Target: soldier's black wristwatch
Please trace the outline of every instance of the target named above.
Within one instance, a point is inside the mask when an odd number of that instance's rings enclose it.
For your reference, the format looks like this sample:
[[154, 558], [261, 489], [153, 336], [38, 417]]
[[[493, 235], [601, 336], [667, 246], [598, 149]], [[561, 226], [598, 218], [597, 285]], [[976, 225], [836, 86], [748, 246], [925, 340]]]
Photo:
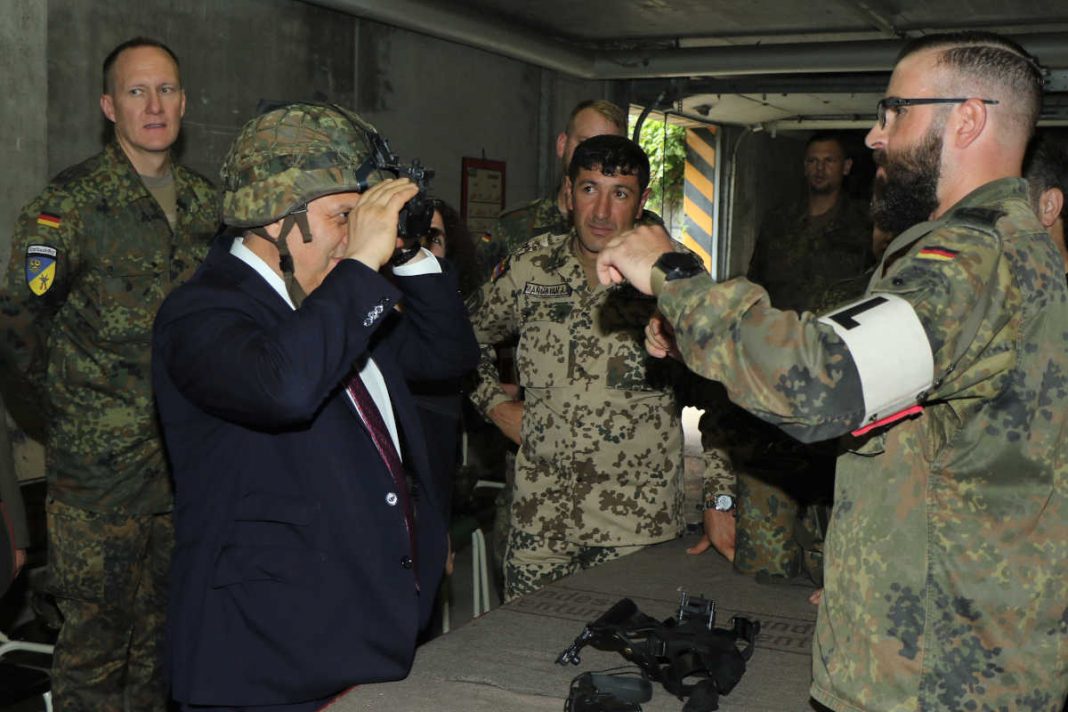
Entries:
[[651, 286], [654, 294], [658, 294], [664, 282], [688, 278], [705, 271], [704, 265], [697, 256], [689, 252], [666, 252], [654, 264], [651, 274]]

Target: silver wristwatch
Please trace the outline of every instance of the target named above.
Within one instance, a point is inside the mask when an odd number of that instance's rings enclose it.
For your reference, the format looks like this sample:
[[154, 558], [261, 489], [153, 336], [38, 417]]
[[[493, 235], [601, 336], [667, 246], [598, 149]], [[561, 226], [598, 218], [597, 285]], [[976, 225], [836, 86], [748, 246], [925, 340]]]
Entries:
[[705, 510], [712, 509], [723, 512], [729, 512], [734, 510], [736, 505], [735, 497], [730, 494], [719, 494], [706, 500]]

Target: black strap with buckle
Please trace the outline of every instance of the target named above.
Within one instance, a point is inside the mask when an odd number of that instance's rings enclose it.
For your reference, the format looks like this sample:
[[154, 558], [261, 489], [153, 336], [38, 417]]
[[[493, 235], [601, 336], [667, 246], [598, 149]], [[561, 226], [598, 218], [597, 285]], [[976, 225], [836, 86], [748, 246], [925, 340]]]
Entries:
[[[718, 697], [729, 693], [741, 678], [752, 655], [760, 628], [760, 622], [737, 616], [731, 619], [731, 628], [719, 628], [714, 625], [715, 605], [713, 601], [683, 594], [678, 616], [659, 621], [641, 612], [629, 598], [622, 599], [595, 621], [587, 625], [571, 645], [557, 659], [558, 664], [580, 664], [580, 650], [588, 645], [601, 650], [619, 652], [624, 658], [638, 666], [646, 679], [660, 682], [667, 691], [686, 702], [682, 712], [710, 712], [718, 709]], [[641, 708], [582, 706], [584, 711], [637, 709]]]

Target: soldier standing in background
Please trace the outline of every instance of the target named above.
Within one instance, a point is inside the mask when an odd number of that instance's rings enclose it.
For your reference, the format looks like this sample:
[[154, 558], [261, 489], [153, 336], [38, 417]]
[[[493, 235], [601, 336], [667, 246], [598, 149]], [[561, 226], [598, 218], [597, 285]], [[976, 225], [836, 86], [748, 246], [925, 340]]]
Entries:
[[47, 453], [49, 584], [64, 618], [55, 649], [52, 676], [55, 709], [100, 712], [167, 709], [167, 691], [160, 664], [169, 562], [173, 543], [171, 486], [155, 417], [150, 378], [150, 337], [155, 312], [168, 292], [191, 274], [206, 251], [219, 217], [216, 191], [205, 178], [172, 162], [170, 150], [178, 136], [186, 102], [175, 53], [155, 39], [135, 38], [117, 46], [104, 60], [101, 110], [114, 125], [115, 138], [101, 153], [60, 173], [22, 212], [15, 229], [13, 248], [2, 297], [4, 365], [19, 371], [48, 409]]
[[[558, 188], [552, 193], [520, 207], [507, 210], [501, 214], [490, 233], [482, 235], [476, 245], [477, 264], [482, 280], [489, 279], [506, 258], [536, 236], [547, 234], [566, 234], [571, 229], [566, 182], [567, 172], [576, 146], [590, 137], [601, 135], [626, 136], [628, 115], [611, 101], [586, 99], [572, 107], [565, 129], [556, 136], [555, 151], [560, 163], [560, 177]], [[514, 474], [514, 457], [510, 451], [504, 454], [506, 487], [497, 498], [493, 542], [495, 564], [499, 571], [503, 563], [503, 551], [509, 528], [508, 514]], [[504, 342], [497, 345], [500, 372], [504, 382], [501, 386], [518, 402], [523, 396], [514, 384], [515, 375], [512, 371], [514, 343]], [[642, 224], [663, 225], [660, 217], [651, 211], [643, 210], [640, 220]]]
[[852, 168], [853, 161], [847, 154], [841, 135], [817, 132], [806, 142], [804, 172], [807, 191], [805, 200], [784, 210], [773, 210], [762, 226], [750, 264], [748, 278], [764, 287], [778, 308], [799, 311], [811, 310], [815, 301], [833, 282], [861, 274], [874, 260], [871, 241], [872, 221], [868, 204], [850, 197], [843, 185]]
[[1019, 46], [998, 35], [976, 32], [926, 36], [910, 42], [900, 54], [868, 139], [878, 166], [873, 204], [876, 225], [894, 235], [864, 299], [820, 317], [775, 309], [762, 288], [742, 278], [715, 285], [698, 265], [680, 266], [662, 234], [641, 228], [612, 242], [598, 257], [601, 282], [627, 281], [644, 293], [656, 294], [664, 321], [652, 320], [646, 330], [649, 353], [662, 356], [674, 347], [692, 370], [723, 383], [733, 401], [806, 442], [852, 433], [849, 449], [838, 461], [834, 508], [825, 546], [825, 587], [814, 636], [812, 696], [835, 711], [1022, 709], [1059, 712], [1068, 691], [1068, 463], [1061, 453], [1068, 430], [1068, 296], [1062, 259], [1033, 211], [1020, 167], [1041, 106], [1043, 71]]
[[[699, 553], [715, 542], [734, 543], [734, 548], [717, 546], [733, 563], [737, 571], [766, 579], [788, 579], [805, 572], [817, 586], [822, 584], [822, 540], [834, 479], [836, 443], [802, 444], [756, 418], [713, 397], [705, 408], [701, 429], [706, 455], [727, 451], [735, 483], [721, 477], [706, 477], [705, 542], [691, 553]], [[867, 203], [851, 198], [843, 185], [853, 166], [842, 137], [833, 133], [816, 133], [807, 140], [804, 159], [806, 199], [786, 210], [773, 211], [762, 226], [749, 269], [749, 279], [765, 288], [776, 308], [815, 312], [862, 296], [868, 280], [863, 276], [874, 265], [872, 221]], [[841, 302], [827, 304], [828, 298], [841, 298]]]
[[[472, 401], [519, 447], [504, 572], [505, 599], [512, 599], [574, 572], [678, 536], [682, 528], [682, 434], [678, 406], [662, 363], [649, 368], [641, 344], [641, 331], [656, 303], [629, 290], [609, 290], [597, 284], [594, 268], [597, 253], [609, 239], [633, 227], [648, 194], [649, 164], [643, 150], [625, 137], [602, 135], [584, 141], [574, 153], [566, 185], [573, 226], [567, 233], [540, 236], [512, 255], [472, 301], [472, 320], [484, 355]], [[516, 363], [526, 402], [513, 400], [498, 384], [492, 344], [517, 335], [519, 339]]]

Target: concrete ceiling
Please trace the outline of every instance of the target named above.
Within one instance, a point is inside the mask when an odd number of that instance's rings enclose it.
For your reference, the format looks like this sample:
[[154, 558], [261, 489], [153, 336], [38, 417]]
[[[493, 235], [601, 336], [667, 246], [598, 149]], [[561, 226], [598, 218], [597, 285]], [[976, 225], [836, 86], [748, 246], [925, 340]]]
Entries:
[[687, 115], [723, 123], [763, 126], [768, 129], [871, 125], [875, 103], [882, 95], [894, 57], [905, 39], [935, 32], [964, 29], [985, 29], [1010, 34], [1052, 71], [1043, 123], [1068, 124], [1068, 4], [1062, 0], [926, 0], [481, 0], [311, 0], [345, 12], [473, 46], [582, 78], [626, 81], [635, 104], [669, 106]]

